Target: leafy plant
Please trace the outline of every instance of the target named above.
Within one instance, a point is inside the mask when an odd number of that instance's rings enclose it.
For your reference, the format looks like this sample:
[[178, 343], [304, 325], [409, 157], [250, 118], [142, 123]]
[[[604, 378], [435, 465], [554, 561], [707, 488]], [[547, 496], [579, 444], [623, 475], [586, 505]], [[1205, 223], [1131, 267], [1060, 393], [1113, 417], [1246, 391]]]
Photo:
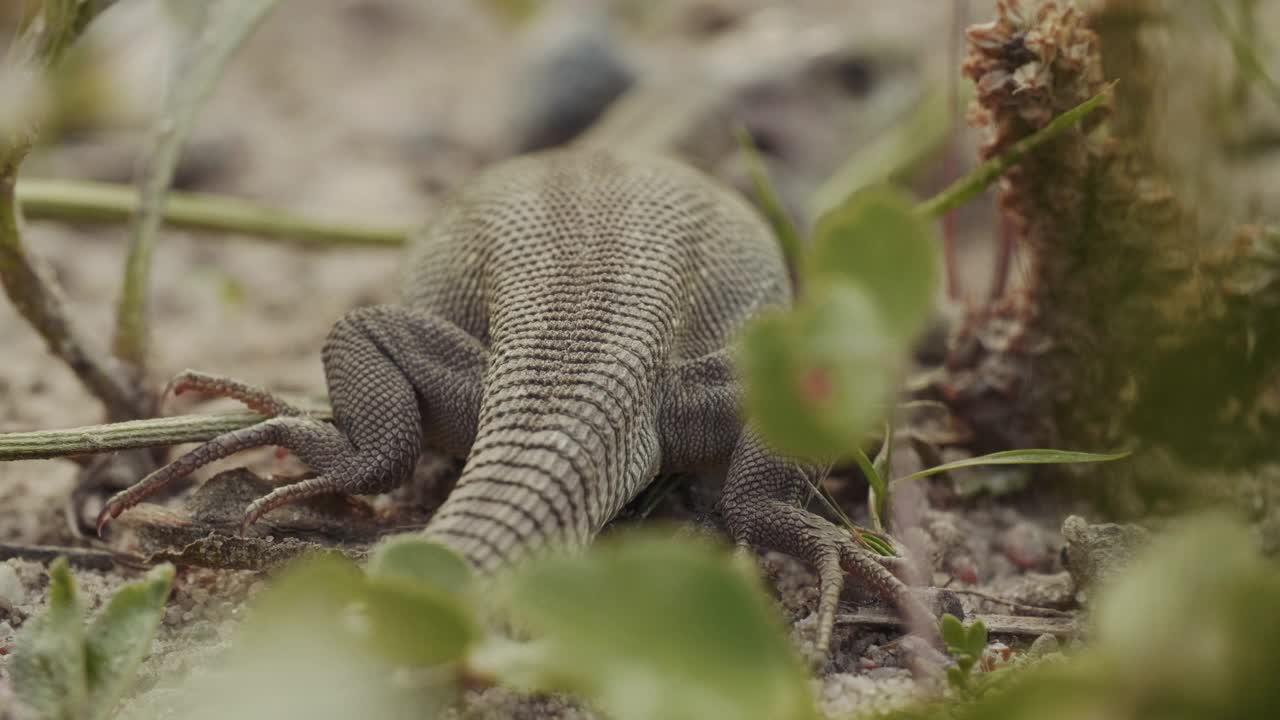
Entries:
[[955, 661], [955, 665], [946, 668], [948, 684], [957, 691], [968, 691], [972, 671], [981, 658], [987, 643], [987, 631], [984, 623], [980, 619], [967, 626], [962, 625], [961, 620], [950, 614], [944, 614], [940, 621], [940, 632], [948, 653]]
[[908, 344], [927, 318], [937, 278], [931, 227], [914, 212], [912, 203], [898, 191], [881, 187], [860, 193], [819, 220], [810, 247], [798, 262], [804, 294], [793, 308], [757, 319], [744, 333], [737, 358], [746, 384], [746, 410], [751, 422], [780, 451], [811, 459], [832, 460], [846, 457], [876, 420], [908, 351]]
[[146, 654], [160, 623], [175, 569], [166, 563], [151, 570], [143, 581], [122, 587], [86, 629], [83, 620], [84, 608], [65, 558], [59, 558], [50, 565], [49, 610], [30, 621], [20, 633], [11, 670], [15, 692], [18, 698], [41, 717], [77, 720], [109, 717], [134, 682], [137, 669]]
[[[685, 542], [634, 533], [627, 537], [605, 540], [581, 556], [536, 558], [513, 573], [481, 585], [458, 556], [419, 536], [398, 537], [376, 548], [365, 571], [336, 554], [308, 558], [288, 568], [258, 597], [219, 669], [187, 680], [181, 690], [184, 716], [200, 718], [350, 717], [411, 718], [448, 705], [463, 684], [497, 682], [535, 692], [573, 691], [621, 720], [727, 717], [757, 720], [817, 718], [807, 678], [760, 583], [723, 549], [704, 542]], [[482, 608], [500, 613], [532, 640], [518, 642], [490, 632], [482, 620]], [[129, 707], [130, 716], [147, 717], [151, 707]]]

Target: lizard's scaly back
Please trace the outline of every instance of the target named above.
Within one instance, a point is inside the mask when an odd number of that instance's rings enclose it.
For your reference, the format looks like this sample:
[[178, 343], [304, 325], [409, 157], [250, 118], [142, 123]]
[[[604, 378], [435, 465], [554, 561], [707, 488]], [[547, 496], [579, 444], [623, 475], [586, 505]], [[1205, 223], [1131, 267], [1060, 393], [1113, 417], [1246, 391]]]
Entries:
[[406, 304], [441, 314], [489, 344], [490, 355], [476, 441], [458, 484], [427, 530], [487, 569], [510, 560], [515, 552], [557, 542], [582, 545], [654, 476], [661, 461], [655, 422], [659, 388], [671, 363], [723, 349], [746, 319], [763, 307], [784, 303], [790, 295], [785, 268], [770, 233], [749, 206], [699, 173], [671, 161], [630, 159], [596, 151], [546, 154], [505, 163], [467, 185], [422, 235], [412, 252], [405, 289]]

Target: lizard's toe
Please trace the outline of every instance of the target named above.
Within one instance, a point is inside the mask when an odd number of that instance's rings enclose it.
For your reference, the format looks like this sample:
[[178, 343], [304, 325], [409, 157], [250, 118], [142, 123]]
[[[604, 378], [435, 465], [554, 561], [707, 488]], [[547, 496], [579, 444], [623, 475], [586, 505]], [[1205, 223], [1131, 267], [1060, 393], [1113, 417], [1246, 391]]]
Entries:
[[247, 507], [241, 522], [240, 533], [245, 534], [249, 526], [272, 510], [298, 500], [319, 495], [347, 491], [346, 485], [329, 475], [320, 475], [279, 487], [256, 500]]
[[176, 396], [191, 391], [210, 397], [223, 397], [237, 400], [251, 410], [267, 417], [286, 416], [303, 416], [305, 412], [264, 389], [227, 377], [219, 376], [192, 370], [185, 370], [172, 377], [160, 397]]

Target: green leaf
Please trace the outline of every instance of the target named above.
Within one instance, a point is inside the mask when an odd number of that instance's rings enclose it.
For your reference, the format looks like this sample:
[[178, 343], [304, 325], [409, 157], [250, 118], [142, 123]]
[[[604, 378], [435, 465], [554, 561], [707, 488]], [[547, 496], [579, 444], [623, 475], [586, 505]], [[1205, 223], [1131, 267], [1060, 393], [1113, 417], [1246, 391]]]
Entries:
[[418, 667], [435, 665], [460, 659], [480, 636], [478, 621], [460, 595], [444, 591], [436, 587], [426, 587], [416, 580], [408, 580], [402, 577], [370, 579], [364, 591], [364, 605], [375, 650], [395, 663]]
[[981, 657], [986, 648], [988, 637], [987, 629], [981, 619], [977, 619], [967, 629], [965, 648], [968, 653], [976, 659]]
[[964, 651], [967, 645], [967, 632], [959, 619], [948, 613], [942, 616], [940, 622], [940, 633], [947, 647], [948, 653], [953, 654]]
[[[510, 580], [511, 612], [537, 639], [525, 648], [532, 656], [492, 669], [504, 677], [518, 676], [531, 690], [580, 692], [619, 720], [701, 720], [707, 718], [734, 718], [738, 720], [787, 720], [816, 717], [805, 671], [790, 647], [777, 614], [758, 581], [736, 567], [725, 552], [708, 544], [634, 535], [623, 540], [604, 540], [583, 556], [547, 558], [531, 563]], [[520, 656], [507, 651], [502, 657]]]
[[[289, 566], [256, 598], [244, 623], [221, 661], [188, 676], [176, 696], [182, 698], [181, 717], [196, 720], [235, 718], [242, 720], [274, 720], [278, 718], [339, 718], [362, 717], [395, 720], [439, 716], [456, 693], [453, 673], [429, 671], [404, 672], [376, 641], [364, 573], [352, 562], [334, 553], [314, 555]], [[134, 718], [169, 716], [173, 711], [137, 709], [129, 706]]]
[[110, 717], [113, 710], [135, 681], [138, 668], [149, 649], [162, 619], [174, 573], [173, 565], [164, 564], [150, 570], [143, 581], [126, 585], [114, 594], [106, 607], [93, 621], [86, 636], [86, 665], [92, 717], [103, 718]]
[[970, 467], [994, 465], [1044, 464], [1071, 464], [1115, 461], [1129, 456], [1131, 452], [1105, 453], [1093, 453], [1047, 449], [1025, 449], [1019, 450], [1003, 451], [931, 467], [894, 480], [891, 485], [937, 474], [951, 470]]
[[886, 537], [871, 531], [863, 530], [860, 533], [862, 544], [877, 554], [888, 557], [896, 557], [897, 553]]
[[892, 385], [897, 357], [896, 345], [884, 332], [877, 311], [864, 291], [845, 283], [830, 283], [815, 289], [804, 304], [790, 311], [760, 317], [747, 328], [738, 347], [738, 366], [746, 385], [745, 407], [751, 423], [772, 446], [786, 454], [814, 460], [825, 460], [846, 457], [861, 444], [864, 432], [879, 418]]
[[363, 596], [364, 575], [355, 563], [335, 553], [313, 554], [292, 563], [271, 580], [266, 589], [255, 598], [240, 633], [246, 643], [254, 647], [266, 648], [278, 644], [282, 635], [291, 637], [296, 626], [314, 625], [329, 630], [341, 629], [341, 618], [349, 615], [354, 604]]
[[17, 639], [14, 656], [9, 669], [16, 695], [42, 718], [78, 720], [89, 716], [89, 690], [84, 637], [83, 608], [77, 592], [76, 585], [65, 559], [59, 556], [49, 567], [49, 605], [45, 613], [27, 622]]
[[[912, 198], [889, 187], [876, 187], [856, 194], [818, 220], [813, 235], [813, 244], [805, 270], [805, 280], [815, 283], [837, 278], [865, 288], [883, 322], [883, 329], [904, 346], [923, 329], [932, 311], [938, 279], [937, 240], [932, 223], [916, 214]], [[861, 326], [846, 326], [845, 333], [861, 334]]]
[[874, 529], [883, 532], [882, 516], [887, 498], [887, 487], [883, 478], [874, 464], [862, 449], [858, 448], [854, 451], [854, 459], [868, 481], [868, 510]]
[[466, 561], [444, 546], [417, 535], [402, 535], [383, 542], [373, 550], [367, 569], [368, 575], [375, 580], [389, 580], [398, 579], [419, 587], [453, 593], [462, 593], [468, 589], [471, 579], [471, 570]]

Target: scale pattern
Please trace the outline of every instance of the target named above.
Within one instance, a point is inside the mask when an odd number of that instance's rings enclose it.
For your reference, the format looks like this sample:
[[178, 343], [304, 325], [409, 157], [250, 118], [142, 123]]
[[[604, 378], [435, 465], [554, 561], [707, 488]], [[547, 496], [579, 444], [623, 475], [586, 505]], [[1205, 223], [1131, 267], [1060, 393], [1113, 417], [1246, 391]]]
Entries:
[[788, 274], [773, 235], [749, 205], [705, 176], [673, 160], [632, 158], [601, 150], [571, 150], [524, 156], [494, 167], [463, 187], [414, 241], [405, 268], [401, 305], [353, 310], [334, 326], [322, 353], [336, 423], [325, 425], [256, 387], [188, 371], [174, 385], [232, 397], [272, 418], [207, 442], [113, 498], [100, 516], [100, 525], [177, 477], [250, 446], [275, 445], [290, 449], [313, 469], [315, 477], [278, 488], [249, 507], [245, 523], [286, 502], [326, 492], [373, 493], [393, 489], [411, 474], [424, 444], [466, 459], [458, 484], [424, 531], [487, 573], [543, 548], [582, 547], [661, 471], [727, 470], [720, 505], [726, 527], [737, 542], [789, 552], [811, 563], [821, 576], [817, 648], [825, 656], [845, 573], [853, 573], [912, 615], [931, 615], [894, 574], [901, 562], [873, 555], [828, 522], [802, 508], [813, 468], [776, 456], [738, 418], [739, 392], [731, 361], [732, 339], [754, 315], [791, 302]]

